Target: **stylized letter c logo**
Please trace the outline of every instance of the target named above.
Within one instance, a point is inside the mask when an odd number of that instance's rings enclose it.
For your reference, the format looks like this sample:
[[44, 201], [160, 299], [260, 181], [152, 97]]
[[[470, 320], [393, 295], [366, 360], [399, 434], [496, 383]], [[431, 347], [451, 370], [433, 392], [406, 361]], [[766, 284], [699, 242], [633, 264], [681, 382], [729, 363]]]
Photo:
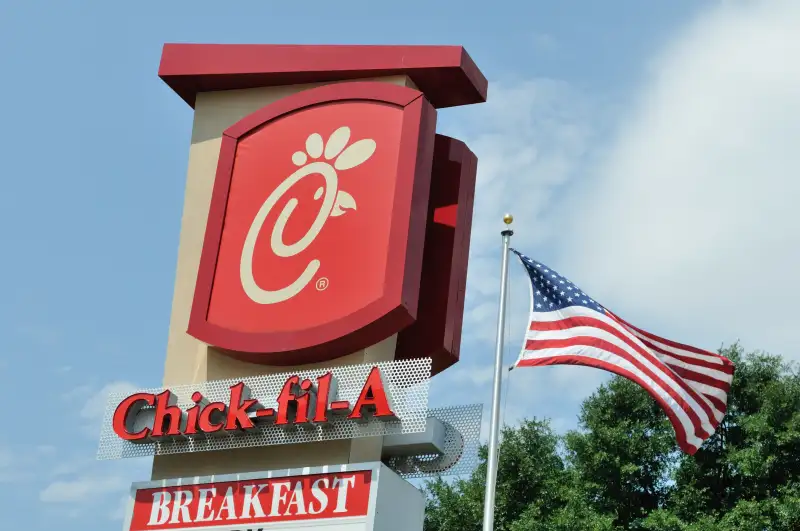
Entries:
[[265, 290], [258, 286], [253, 276], [253, 258], [256, 241], [267, 217], [272, 209], [290, 188], [306, 176], [318, 173], [325, 178], [325, 194], [318, 215], [304, 236], [295, 243], [287, 245], [283, 240], [283, 232], [290, 216], [299, 202], [294, 198], [290, 199], [283, 209], [272, 231], [270, 242], [271, 248], [275, 255], [281, 257], [293, 256], [305, 250], [316, 238], [329, 217], [334, 206], [338, 190], [338, 176], [333, 167], [325, 162], [314, 162], [300, 168], [280, 184], [269, 196], [262, 205], [251, 224], [244, 243], [240, 265], [240, 279], [245, 292], [250, 299], [259, 304], [272, 304], [285, 301], [295, 296], [309, 283], [320, 267], [320, 260], [312, 259], [298, 278], [288, 286], [274, 291]]

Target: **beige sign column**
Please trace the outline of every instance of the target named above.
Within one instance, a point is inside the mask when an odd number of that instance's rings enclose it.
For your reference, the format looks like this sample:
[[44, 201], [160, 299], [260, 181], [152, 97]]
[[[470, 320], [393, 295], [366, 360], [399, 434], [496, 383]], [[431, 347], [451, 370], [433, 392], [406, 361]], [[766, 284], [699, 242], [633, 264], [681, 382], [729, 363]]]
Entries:
[[[223, 355], [186, 333], [201, 253], [223, 131], [245, 116], [279, 99], [300, 91], [322, 85], [314, 84], [270, 87], [198, 93], [196, 100], [178, 255], [176, 275], [163, 384], [167, 386], [288, 371], [288, 367], [273, 367], [240, 362]], [[221, 451], [155, 456], [152, 474], [153, 479], [201, 475], [234, 473], [257, 470], [380, 460], [382, 437], [370, 437], [361, 439], [226, 450]], [[323, 365], [328, 367], [369, 362], [394, 360], [396, 335], [374, 346]], [[416, 88], [408, 77], [403, 75], [363, 80], [386, 82]]]

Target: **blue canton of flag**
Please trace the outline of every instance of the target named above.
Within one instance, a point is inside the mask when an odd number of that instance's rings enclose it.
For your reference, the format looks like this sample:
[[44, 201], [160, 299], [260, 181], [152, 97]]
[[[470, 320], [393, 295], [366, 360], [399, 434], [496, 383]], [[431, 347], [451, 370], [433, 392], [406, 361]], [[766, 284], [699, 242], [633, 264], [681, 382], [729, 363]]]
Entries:
[[531, 279], [533, 290], [533, 312], [546, 312], [563, 309], [572, 306], [581, 306], [602, 312], [604, 308], [598, 303], [592, 299], [579, 288], [565, 277], [550, 269], [546, 266], [526, 256], [514, 251], [519, 257], [526, 269]]

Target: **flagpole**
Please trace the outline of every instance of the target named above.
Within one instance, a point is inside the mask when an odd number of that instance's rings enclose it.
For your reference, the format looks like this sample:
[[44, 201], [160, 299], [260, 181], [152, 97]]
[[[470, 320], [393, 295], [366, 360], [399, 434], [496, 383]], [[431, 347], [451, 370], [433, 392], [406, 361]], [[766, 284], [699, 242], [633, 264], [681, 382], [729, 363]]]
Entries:
[[500, 414], [503, 352], [507, 287], [508, 261], [510, 242], [510, 237], [514, 234], [509, 225], [513, 222], [513, 216], [506, 214], [503, 219], [507, 228], [501, 232], [503, 244], [500, 295], [496, 342], [492, 399], [492, 406], [488, 452], [486, 486], [484, 504], [483, 531], [494, 531], [494, 516], [499, 446], [500, 424]]

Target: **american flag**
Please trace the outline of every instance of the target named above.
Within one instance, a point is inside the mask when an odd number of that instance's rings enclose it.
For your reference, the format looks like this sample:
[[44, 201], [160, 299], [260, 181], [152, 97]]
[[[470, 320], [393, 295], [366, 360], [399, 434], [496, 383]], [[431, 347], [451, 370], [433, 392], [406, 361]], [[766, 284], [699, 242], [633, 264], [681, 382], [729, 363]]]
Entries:
[[522, 352], [514, 367], [568, 364], [589, 366], [606, 370], [636, 382], [653, 397], [665, 412], [674, 428], [679, 446], [686, 453], [693, 454], [716, 429], [723, 418], [727, 407], [727, 396], [733, 379], [734, 365], [730, 360], [720, 355], [665, 339], [635, 327], [614, 314], [567, 279], [543, 264], [513, 250], [524, 266], [531, 280], [531, 305], [530, 322]]

